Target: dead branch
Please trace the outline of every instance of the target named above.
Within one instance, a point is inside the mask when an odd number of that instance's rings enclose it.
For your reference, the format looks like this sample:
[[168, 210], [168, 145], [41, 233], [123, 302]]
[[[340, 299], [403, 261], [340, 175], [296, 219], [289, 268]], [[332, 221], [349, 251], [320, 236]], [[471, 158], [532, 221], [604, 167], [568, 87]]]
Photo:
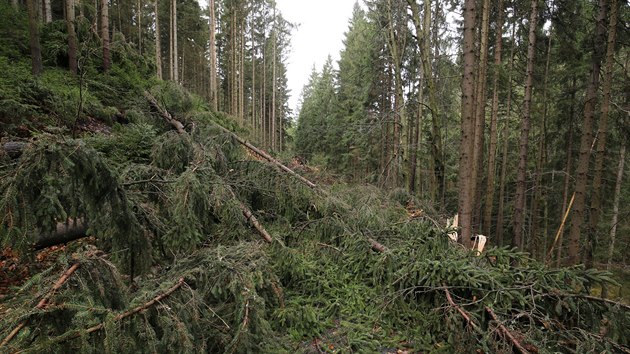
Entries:
[[179, 134], [185, 134], [186, 132], [182, 123], [177, 120], [173, 118], [171, 114], [160, 106], [157, 101], [149, 92], [145, 91], [144, 94], [145, 97], [153, 108], [157, 110], [160, 115], [171, 125], [177, 130]]
[[[176, 284], [146, 303], [135, 308], [115, 316], [113, 320], [115, 322], [119, 321], [136, 314], [149, 308], [169, 296], [174, 292], [185, 284], [184, 278], [180, 278]], [[76, 331], [69, 335], [63, 335], [52, 340], [53, 343], [59, 343], [68, 341], [80, 337], [85, 334], [90, 334], [99, 331], [105, 327], [105, 323], [101, 323], [91, 327], [83, 331]], [[25, 350], [21, 350], [13, 354], [17, 354], [27, 351]]]
[[239, 201], [239, 206], [244, 216], [267, 242], [271, 243], [273, 240], [271, 236], [253, 214], [246, 205]]
[[452, 307], [456, 309], [459, 313], [476, 332], [480, 334], [484, 334], [483, 333], [477, 324], [473, 321], [468, 313], [456, 304], [453, 300], [449, 291], [447, 287], [445, 285], [444, 289], [446, 296], [447, 300]]
[[216, 124], [220, 129], [232, 137], [238, 142], [242, 145], [263, 158], [274, 165], [281, 170], [295, 177], [309, 187], [316, 190], [319, 187], [314, 183], [300, 175], [285, 165], [280, 162], [269, 154], [263, 150], [258, 148], [250, 143], [241, 138], [237, 135], [229, 130], [218, 124]]
[[[38, 303], [35, 308], [40, 309], [44, 308], [48, 303], [48, 302], [51, 297], [67, 280], [76, 270], [79, 266], [79, 263], [74, 263], [70, 268], [66, 270], [49, 291]], [[29, 319], [25, 319], [16, 326], [9, 334], [0, 344], [0, 347], [2, 347], [9, 343], [26, 325]]]
[[[169, 296], [178, 289], [185, 283], [184, 278], [180, 278], [176, 284], [163, 293], [157, 296], [148, 302], [133, 309], [125, 312], [114, 317], [114, 321], [119, 321], [152, 307], [155, 303], [159, 302], [165, 298]], [[84, 332], [87, 334], [95, 332], [100, 330], [105, 327], [105, 323], [102, 323], [89, 328]], [[76, 336], [73, 336], [67, 339], [72, 339], [80, 336], [82, 334], [77, 332]]]
[[503, 334], [505, 338], [509, 340], [518, 351], [523, 354], [529, 354], [529, 351], [525, 349], [509, 330], [508, 330], [498, 318], [492, 309], [485, 305], [486, 312], [492, 317], [492, 319], [496, 322]]

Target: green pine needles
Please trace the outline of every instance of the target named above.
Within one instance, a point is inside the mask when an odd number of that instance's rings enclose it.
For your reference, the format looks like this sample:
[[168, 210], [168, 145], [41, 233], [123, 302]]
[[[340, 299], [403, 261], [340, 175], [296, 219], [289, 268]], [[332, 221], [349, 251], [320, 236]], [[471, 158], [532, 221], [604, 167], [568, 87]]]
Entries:
[[[144, 353], [167, 352], [190, 353], [307, 353], [394, 352], [398, 349], [430, 353], [476, 352], [503, 353], [526, 351], [546, 353], [628, 352], [630, 317], [628, 306], [589, 296], [591, 287], [612, 282], [608, 273], [578, 268], [551, 269], [511, 249], [490, 248], [479, 256], [449, 242], [445, 231], [434, 224], [435, 215], [410, 217], [404, 207], [410, 196], [393, 191], [389, 196], [375, 187], [339, 185], [318, 192], [270, 164], [250, 158], [230, 135], [215, 125], [226, 117], [203, 111], [194, 99], [173, 88], [154, 89], [166, 109], [186, 123], [186, 134], [176, 134], [145, 102], [132, 109], [138, 120], [113, 129], [111, 134], [72, 139], [43, 133], [30, 141], [18, 159], [2, 158], [0, 166], [0, 245], [32, 256], [36, 243], [77, 218], [88, 224], [83, 236], [94, 237], [70, 243], [56, 254], [56, 260], [33, 268], [31, 277], [0, 301], [0, 338], [3, 351], [41, 353]], [[248, 210], [273, 238], [272, 244], [265, 243], [244, 210]], [[387, 246], [383, 253], [372, 250], [373, 240]]]

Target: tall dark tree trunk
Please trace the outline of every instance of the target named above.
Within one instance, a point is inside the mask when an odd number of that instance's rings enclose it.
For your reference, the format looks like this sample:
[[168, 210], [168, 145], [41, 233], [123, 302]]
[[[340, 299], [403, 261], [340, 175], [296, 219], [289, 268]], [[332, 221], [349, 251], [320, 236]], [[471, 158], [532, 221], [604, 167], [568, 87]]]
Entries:
[[27, 5], [29, 24], [30, 46], [31, 58], [32, 70], [32, 74], [36, 76], [40, 75], [42, 73], [43, 69], [39, 31], [39, 26], [36, 2], [38, 0], [26, 0]]
[[163, 80], [162, 67], [161, 43], [160, 29], [159, 18], [159, 0], [154, 0], [155, 24], [155, 51], [156, 67], [157, 75], [158, 79]]
[[606, 40], [606, 21], [608, 4], [608, 0], [599, 0], [599, 12], [597, 18], [592, 59], [592, 65], [589, 82], [587, 86], [584, 108], [584, 115], [579, 156], [576, 173], [575, 192], [575, 199], [568, 245], [568, 261], [569, 265], [574, 265], [580, 263], [580, 243], [582, 229], [585, 218], [586, 204], [586, 195], [588, 180], [588, 174], [589, 164], [593, 142], [593, 124], [595, 117], [595, 109], [598, 98], [599, 80], [601, 68], [601, 64]]
[[76, 35], [74, 21], [75, 23], [75, 17], [74, 0], [65, 0], [66, 10], [66, 23], [68, 35], [68, 52], [69, 68], [72, 73], [76, 75], [77, 73], [77, 39]]
[[474, 132], [475, 68], [475, 40], [474, 36], [475, 18], [475, 0], [465, 0], [464, 9], [463, 57], [464, 67], [462, 87], [461, 130], [461, 136], [458, 181], [459, 192], [458, 209], [461, 231], [459, 235], [459, 240], [465, 247], [470, 248], [472, 244], [471, 240], [472, 232], [472, 218], [473, 200], [471, 184], [476, 183], [472, 172], [474, 141]]
[[535, 58], [536, 31], [538, 16], [538, 0], [532, 0], [530, 13], [527, 63], [523, 111], [521, 127], [521, 134], [519, 148], [519, 163], [517, 171], [517, 180], [516, 197], [513, 224], [514, 224], [513, 231], [514, 236], [512, 246], [522, 248], [524, 239], [523, 236], [524, 232], [525, 210], [527, 166], [529, 139], [531, 107]]
[[503, 13], [503, 0], [498, 0], [497, 11], [498, 15], [494, 53], [494, 60], [495, 68], [493, 74], [493, 93], [490, 128], [490, 139], [488, 155], [488, 174], [486, 188], [486, 196], [483, 221], [483, 235], [490, 235], [492, 222], [492, 213], [494, 200], [497, 146], [498, 134], [499, 89], [500, 69], [502, 61], [502, 53]]
[[604, 167], [604, 163], [606, 151], [607, 127], [610, 105], [612, 85], [612, 78], [614, 62], [617, 19], [617, 0], [611, 0], [610, 16], [608, 28], [608, 34], [605, 69], [603, 79], [603, 94], [601, 108], [601, 113], [599, 121], [598, 138], [595, 160], [595, 174], [593, 178], [591, 198], [590, 215], [585, 256], [585, 266], [591, 269], [598, 239], [597, 234], [601, 212], [602, 179]]
[[[568, 137], [566, 165], [563, 186], [563, 197], [561, 217], [565, 215], [569, 206], [569, 189], [572, 179], [571, 175], [573, 162], [573, 147], [574, 133], [573, 118], [575, 113], [574, 110], [574, 105], [576, 93], [576, 79], [573, 77], [571, 108], [570, 109], [569, 133]], [[561, 230], [558, 236], [558, 240], [556, 244], [556, 267], [560, 267], [561, 263], [563, 247], [563, 238], [564, 230]]]
[[479, 63], [477, 73], [475, 101], [475, 125], [472, 173], [474, 183], [471, 184], [471, 195], [473, 199], [473, 228], [477, 228], [479, 221], [478, 213], [476, 212], [478, 204], [482, 198], [480, 185], [483, 178], [481, 167], [483, 163], [483, 157], [485, 129], [486, 88], [487, 84], [488, 49], [489, 25], [489, 17], [490, 5], [489, 0], [482, 0], [482, 13], [480, 34], [479, 55]]
[[110, 47], [109, 26], [109, 7], [108, 0], [101, 0], [101, 32], [103, 55], [103, 69], [106, 73], [110, 69], [111, 65]]
[[215, 0], [209, 0], [210, 34], [210, 104], [214, 111], [218, 111], [218, 100], [217, 65], [216, 40], [216, 21]]
[[512, 28], [510, 40], [511, 45], [509, 57], [508, 77], [507, 82], [508, 91], [507, 96], [505, 121], [503, 131], [502, 162], [499, 186], [499, 197], [497, 214], [496, 235], [497, 243], [500, 247], [504, 245], [504, 239], [503, 235], [504, 229], [504, 214], [506, 181], [507, 177], [509, 137], [510, 127], [509, 120], [511, 115], [512, 105], [512, 83], [514, 64], [514, 57], [516, 24], [514, 24]]
[[539, 216], [539, 206], [542, 199], [542, 171], [547, 158], [547, 128], [548, 106], [548, 86], [551, 56], [553, 27], [550, 27], [548, 36], [543, 88], [542, 92], [543, 108], [539, 137], [538, 152], [531, 205], [529, 251], [535, 259], [538, 254], [542, 254], [541, 259], [544, 259], [544, 249], [547, 245], [539, 239], [538, 229], [541, 223]]

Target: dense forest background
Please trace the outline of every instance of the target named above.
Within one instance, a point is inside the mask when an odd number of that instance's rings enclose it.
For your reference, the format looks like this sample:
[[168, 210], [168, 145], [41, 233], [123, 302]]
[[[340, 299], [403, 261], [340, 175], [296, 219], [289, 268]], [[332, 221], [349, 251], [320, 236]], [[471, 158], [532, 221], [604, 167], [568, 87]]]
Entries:
[[[409, 350], [424, 352], [628, 352], [628, 249], [630, 242], [630, 183], [626, 150], [630, 133], [630, 38], [628, 2], [615, 0], [423, 0], [366, 0], [355, 5], [338, 63], [329, 59], [322, 68], [313, 68], [296, 113], [290, 109], [287, 70], [294, 24], [285, 19], [273, 0], [210, 0], [203, 7], [195, 0], [13, 0], [0, 2], [0, 212], [0, 314], [0, 346], [13, 351], [156, 352], [177, 348], [190, 352], [383, 352]], [[449, 244], [447, 219], [459, 214], [458, 245]], [[470, 251], [478, 233], [489, 238], [484, 253]]]

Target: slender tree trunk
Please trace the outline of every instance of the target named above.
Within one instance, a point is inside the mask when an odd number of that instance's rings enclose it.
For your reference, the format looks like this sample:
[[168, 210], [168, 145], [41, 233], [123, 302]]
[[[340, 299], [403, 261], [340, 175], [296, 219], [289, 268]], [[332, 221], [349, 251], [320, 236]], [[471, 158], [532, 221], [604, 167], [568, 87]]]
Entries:
[[155, 24], [155, 51], [156, 67], [157, 75], [158, 79], [163, 80], [162, 70], [161, 49], [161, 38], [160, 34], [159, 15], [159, 0], [154, 0]]
[[272, 88], [271, 115], [271, 146], [273, 150], [277, 150], [276, 141], [277, 140], [276, 133], [277, 126], [276, 125], [276, 111], [277, 77], [277, 38], [275, 18], [275, 8], [274, 11], [274, 28], [272, 36], [272, 44], [273, 48], [272, 59], [272, 76], [271, 80]]
[[[565, 172], [565, 177], [563, 191], [563, 198], [561, 218], [566, 214], [568, 206], [569, 190], [570, 185], [573, 160], [573, 142], [574, 132], [573, 123], [575, 98], [577, 89], [575, 75], [573, 78], [571, 106], [570, 111], [569, 131], [567, 151], [567, 156]], [[556, 267], [560, 267], [561, 263], [563, 246], [563, 238], [564, 230], [561, 230], [556, 246]]]
[[217, 65], [216, 40], [216, 21], [215, 0], [209, 0], [209, 13], [210, 21], [209, 25], [210, 29], [210, 94], [210, 100], [211, 106], [214, 111], [218, 111], [218, 100]]
[[65, 0], [66, 10], [66, 23], [68, 35], [68, 52], [69, 68], [71, 72], [75, 75], [77, 74], [77, 40], [74, 23], [75, 19], [74, 0]]
[[603, 53], [603, 46], [606, 41], [606, 26], [607, 8], [608, 4], [607, 0], [599, 0], [599, 13], [597, 18], [593, 52], [592, 57], [592, 66], [590, 78], [587, 86], [584, 109], [584, 116], [581, 141], [580, 142], [580, 152], [576, 171], [575, 194], [575, 199], [571, 227], [569, 237], [568, 249], [569, 265], [574, 265], [579, 263], [580, 259], [580, 245], [581, 233], [585, 217], [586, 205], [586, 193], [588, 181], [588, 172], [593, 140], [593, 122], [595, 118], [595, 109], [598, 99], [599, 79], [601, 68], [601, 64]]
[[[474, 145], [472, 167], [472, 174], [474, 183], [470, 184], [471, 192], [471, 196], [473, 199], [473, 211], [477, 210], [477, 203], [481, 204], [480, 202], [482, 198], [481, 191], [481, 183], [483, 179], [483, 175], [480, 168], [483, 164], [483, 159], [485, 128], [485, 112], [487, 97], [486, 91], [487, 81], [488, 51], [489, 21], [490, 4], [489, 0], [482, 0], [482, 13], [480, 39], [480, 44], [479, 48], [480, 52], [479, 58], [478, 75], [476, 82], [476, 100], [474, 112], [475, 116]], [[477, 212], [473, 213], [473, 228], [478, 227], [479, 218]]]
[[137, 0], [137, 25], [138, 45], [138, 50], [141, 55], [142, 53], [142, 7], [141, 0]]
[[44, 2], [45, 20], [46, 23], [51, 23], [52, 21], [52, 17], [51, 0], [43, 0]]
[[504, 119], [502, 157], [502, 163], [499, 186], [499, 201], [497, 213], [496, 237], [498, 246], [504, 246], [504, 240], [503, 236], [504, 228], [504, 212], [505, 198], [506, 180], [507, 176], [509, 136], [510, 128], [509, 120], [511, 115], [512, 97], [512, 83], [514, 64], [514, 58], [516, 23], [512, 27], [510, 43], [511, 43], [509, 58], [508, 76], [507, 85], [508, 90], [506, 108], [506, 114]]
[[108, 0], [101, 0], [101, 34], [103, 54], [103, 69], [106, 73], [110, 69], [111, 65], [110, 47], [109, 26], [109, 7]]
[[26, 0], [29, 22], [29, 28], [30, 50], [31, 54], [32, 74], [38, 76], [42, 73], [43, 67], [41, 53], [40, 37], [39, 32], [39, 23], [37, 17], [36, 0]]
[[[431, 0], [424, 0], [423, 22], [420, 24], [420, 9], [415, 0], [407, 0], [411, 10], [417, 38], [419, 42], [422, 73], [426, 82], [429, 95], [429, 106], [431, 113], [431, 135], [430, 139], [433, 170], [432, 176], [431, 199], [436, 201], [443, 196], [444, 164], [442, 157], [442, 143], [439, 119], [439, 112], [436, 88], [431, 65], [431, 54], [430, 50], [431, 46], [430, 34], [431, 24]], [[420, 103], [421, 107], [424, 104]]]
[[608, 28], [609, 29], [607, 45], [605, 69], [603, 79], [603, 94], [601, 108], [601, 113], [599, 121], [598, 138], [595, 160], [595, 174], [593, 178], [591, 200], [589, 226], [587, 236], [588, 238], [585, 253], [585, 264], [587, 268], [592, 268], [597, 242], [597, 233], [601, 212], [602, 178], [606, 151], [607, 127], [610, 105], [612, 85], [612, 78], [614, 62], [617, 19], [617, 0], [611, 0], [610, 16]]
[[542, 180], [542, 170], [547, 158], [547, 127], [548, 105], [548, 82], [551, 56], [553, 27], [550, 27], [548, 36], [543, 88], [542, 94], [543, 104], [543, 109], [541, 127], [535, 176], [535, 180], [533, 188], [533, 195], [531, 204], [530, 231], [530, 236], [529, 251], [535, 259], [541, 250], [542, 254], [541, 260], [544, 260], [544, 249], [546, 249], [546, 243], [541, 243], [538, 233], [538, 228], [540, 224], [539, 215], [539, 205], [542, 198], [542, 192], [541, 188]]
[[178, 42], [177, 7], [177, 0], [171, 0], [172, 12], [172, 33], [173, 47], [172, 51], [173, 59], [173, 81], [179, 84], [179, 65]]
[[477, 183], [473, 178], [472, 170], [473, 158], [472, 154], [474, 147], [474, 126], [475, 74], [475, 40], [474, 36], [475, 16], [475, 0], [465, 0], [464, 9], [463, 57], [464, 69], [462, 87], [461, 130], [461, 138], [458, 180], [459, 188], [459, 196], [458, 207], [459, 219], [461, 230], [459, 242], [469, 249], [472, 245], [471, 239], [472, 233], [472, 216], [473, 202], [471, 192], [471, 184]]
[[494, 52], [494, 60], [495, 68], [493, 74], [493, 93], [490, 128], [490, 140], [488, 156], [488, 174], [486, 188], [486, 194], [483, 223], [483, 235], [490, 235], [492, 220], [492, 212], [494, 200], [496, 162], [498, 130], [499, 90], [500, 68], [502, 61], [502, 51], [503, 11], [503, 0], [498, 0], [498, 7], [497, 11], [498, 15], [495, 45]]
[[[609, 246], [607, 255], [606, 270], [610, 270], [613, 259], [614, 250], [616, 239], [616, 235], [618, 219], [621, 190], [626, 154], [626, 146], [624, 141], [621, 146], [620, 159], [618, 167], [615, 188], [613, 206], [613, 212], [611, 224]], [[607, 298], [607, 287], [604, 287], [602, 291], [602, 297]]]
[[523, 237], [525, 216], [526, 182], [529, 138], [531, 106], [533, 86], [533, 81], [535, 58], [536, 31], [538, 15], [538, 0], [531, 0], [527, 62], [524, 99], [519, 152], [519, 163], [517, 171], [517, 175], [516, 198], [513, 222], [514, 226], [513, 230], [514, 236], [512, 245], [515, 247], [522, 247], [524, 239]]

